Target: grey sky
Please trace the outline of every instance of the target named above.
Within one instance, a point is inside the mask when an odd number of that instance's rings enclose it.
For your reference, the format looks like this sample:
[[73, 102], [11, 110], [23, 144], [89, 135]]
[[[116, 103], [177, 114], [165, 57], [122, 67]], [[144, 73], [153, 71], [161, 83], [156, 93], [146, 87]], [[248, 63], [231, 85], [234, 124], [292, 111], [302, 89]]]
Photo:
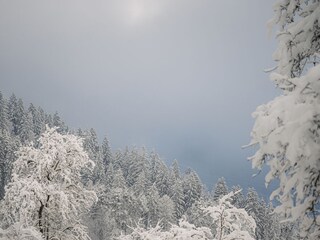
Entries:
[[225, 176], [229, 184], [241, 184], [245, 187], [253, 185], [263, 192], [262, 176], [255, 180], [251, 178], [251, 165], [245, 160], [254, 150], [242, 150], [241, 146], [247, 143], [253, 122], [251, 114], [258, 105], [272, 99], [277, 93], [263, 70], [274, 65], [271, 56], [276, 44], [267, 36], [266, 21], [272, 17], [272, 1], [240, 0], [236, 1], [196, 0], [57, 0], [53, 1], [33, 0], [26, 1], [0, 0], [0, 89], [7, 97], [13, 92], [24, 100], [41, 106], [48, 112], [58, 111], [67, 124], [73, 128], [82, 127], [94, 127], [101, 137], [107, 133], [113, 148], [121, 148], [127, 145], [142, 145], [156, 149], [169, 164], [176, 157], [183, 168], [191, 167], [197, 171], [205, 183], [211, 187], [218, 177]]

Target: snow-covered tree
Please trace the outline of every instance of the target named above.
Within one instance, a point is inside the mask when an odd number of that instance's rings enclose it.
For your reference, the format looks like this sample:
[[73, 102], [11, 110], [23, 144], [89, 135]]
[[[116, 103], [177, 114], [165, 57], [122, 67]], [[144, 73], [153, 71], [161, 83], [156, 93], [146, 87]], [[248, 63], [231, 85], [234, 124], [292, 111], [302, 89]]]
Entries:
[[127, 161], [126, 167], [127, 171], [126, 178], [127, 185], [130, 187], [137, 183], [138, 178], [145, 168], [145, 156], [146, 154], [144, 149], [143, 149], [140, 151], [136, 149], [132, 149], [127, 156]]
[[147, 230], [141, 227], [134, 228], [132, 233], [128, 235], [121, 235], [118, 240], [176, 240], [196, 240], [213, 239], [209, 228], [203, 227], [198, 228], [183, 219], [179, 220], [179, 225], [174, 225], [167, 231], [163, 231], [159, 223], [154, 227]]
[[109, 234], [119, 235], [121, 231], [126, 233], [129, 231], [128, 226], [133, 226], [135, 220], [140, 218], [135, 218], [137, 214], [139, 207], [139, 203], [135, 197], [132, 191], [127, 186], [121, 169], [117, 169], [119, 170], [114, 171], [114, 175], [111, 182], [109, 186], [106, 190], [101, 199], [104, 208], [105, 221], [107, 221], [109, 229]]
[[23, 226], [19, 223], [15, 223], [7, 229], [3, 230], [0, 227], [0, 240], [43, 240], [42, 234], [34, 227], [25, 227]]
[[32, 115], [33, 125], [33, 132], [36, 137], [39, 137], [45, 130], [45, 122], [44, 111], [40, 108], [36, 109], [36, 108], [32, 103], [29, 105], [28, 112]]
[[234, 207], [231, 203], [232, 197], [239, 192], [232, 192], [220, 198], [217, 205], [207, 207], [203, 208], [204, 212], [209, 215], [210, 215], [216, 227], [216, 233], [215, 238], [219, 240], [229, 240], [233, 239], [246, 240], [254, 240], [254, 233], [256, 226], [254, 219], [250, 216], [248, 214], [245, 209], [241, 209]]
[[204, 214], [203, 209], [207, 207], [212, 206], [212, 201], [208, 201], [208, 199], [202, 198], [200, 200], [196, 202], [186, 211], [184, 216], [187, 218], [188, 222], [192, 223], [193, 224], [197, 227], [207, 227], [212, 230], [213, 233], [215, 229], [216, 228], [215, 224], [212, 220], [212, 219], [208, 214]]
[[172, 164], [172, 167], [171, 167], [173, 174], [175, 178], [175, 179], [179, 179], [180, 177], [180, 170], [179, 165], [177, 160], [174, 160]]
[[8, 110], [9, 120], [11, 121], [12, 125], [12, 133], [15, 135], [19, 135], [21, 130], [22, 121], [24, 113], [24, 107], [23, 102], [20, 98], [18, 101], [16, 97], [13, 93], [10, 98], [8, 104]]
[[161, 210], [159, 205], [160, 197], [159, 193], [154, 184], [149, 189], [148, 188], [146, 193], [147, 207], [147, 213], [146, 213], [144, 222], [146, 227], [155, 226], [161, 220], [160, 217], [160, 212]]
[[280, 236], [280, 234], [281, 228], [279, 219], [278, 214], [274, 213], [274, 208], [271, 203], [270, 203], [266, 210], [265, 214], [263, 228], [264, 226], [264, 239], [281, 239]]
[[5, 98], [3, 96], [1, 92], [0, 93], [0, 131], [5, 131], [10, 132], [10, 125], [11, 125], [9, 121], [8, 108], [7, 102]]
[[19, 145], [19, 141], [14, 137], [12, 137], [8, 131], [4, 130], [5, 131], [0, 131], [0, 201], [4, 196], [5, 190], [5, 186], [6, 186], [10, 179], [11, 174], [12, 166], [13, 163], [16, 158], [15, 155], [15, 151], [18, 149]]
[[218, 202], [219, 198], [220, 198], [228, 194], [228, 188], [225, 180], [224, 177], [220, 177], [214, 187], [213, 192], [213, 200], [217, 202]]
[[73, 135], [61, 135], [55, 129], [48, 129], [42, 135], [39, 140], [37, 147], [31, 146], [21, 147], [17, 154], [18, 158], [14, 163], [12, 173], [12, 181], [7, 185], [5, 196], [1, 204], [2, 222], [6, 228], [16, 223], [20, 223], [23, 228], [34, 227], [43, 235], [44, 239], [79, 240], [89, 239], [85, 227], [81, 222], [81, 214], [87, 211], [96, 200], [96, 192], [85, 189], [81, 183], [81, 178], [80, 173], [83, 168], [93, 168], [93, 163], [83, 149], [81, 139]]
[[192, 206], [192, 204], [199, 200], [201, 196], [203, 187], [200, 179], [196, 172], [190, 169], [189, 168], [186, 172], [186, 173], [183, 180], [183, 185], [185, 200], [184, 198], [185, 206], [185, 210], [190, 207]]
[[53, 127], [54, 126], [53, 123], [53, 119], [51, 114], [45, 114], [45, 124], [49, 126], [49, 127]]
[[149, 184], [148, 185], [148, 180], [147, 180], [145, 171], [142, 171], [138, 176], [136, 181], [134, 185], [133, 184], [132, 188], [135, 194], [136, 195], [138, 196], [145, 193], [145, 191]]
[[92, 128], [83, 132], [79, 132], [79, 136], [83, 137], [84, 140], [83, 143], [84, 148], [88, 155], [91, 160], [95, 163], [95, 167], [93, 173], [89, 171], [85, 172], [84, 170], [83, 174], [83, 179], [86, 184], [90, 182], [94, 183], [92, 184], [97, 184], [105, 180], [105, 170], [106, 172], [104, 165], [102, 161], [102, 156], [100, 151], [100, 147], [98, 141], [98, 137], [94, 129]]
[[160, 195], [161, 196], [166, 195], [170, 195], [171, 191], [170, 187], [170, 172], [166, 165], [160, 157], [154, 152], [153, 151], [150, 155], [149, 174], [150, 179], [150, 183], [155, 183], [157, 189]]
[[278, 180], [279, 184], [278, 188], [272, 193], [271, 198], [278, 200], [281, 204], [274, 210], [287, 220], [300, 222], [300, 235], [309, 239], [320, 239], [320, 147], [320, 86], [319, 82], [320, 70], [319, 60], [320, 42], [320, 2], [312, 0], [278, 0], [274, 6], [275, 16], [270, 22], [270, 26], [277, 24], [280, 28], [277, 37], [279, 43], [274, 58], [278, 63], [276, 68], [270, 76], [277, 86], [283, 91], [281, 95], [265, 105], [259, 106], [253, 115], [256, 120], [251, 134], [252, 140], [250, 144], [260, 146], [255, 154], [251, 159], [254, 168], [261, 169], [265, 163], [271, 168], [265, 179], [267, 184], [273, 180]]
[[20, 131], [19, 136], [21, 140], [22, 144], [26, 144], [32, 141], [34, 141], [35, 138], [33, 120], [33, 116], [31, 112], [29, 111], [28, 111], [24, 113], [21, 124], [21, 128]]
[[176, 218], [176, 219], [180, 219], [184, 213], [185, 211], [185, 199], [183, 189], [182, 182], [179, 178], [175, 183], [173, 187], [172, 186], [173, 192], [172, 199], [175, 205], [174, 214]]
[[101, 147], [101, 155], [103, 164], [106, 170], [109, 165], [109, 164], [113, 162], [113, 158], [111, 149], [108, 138], [106, 136], [103, 140]]
[[263, 239], [263, 233], [265, 229], [265, 225], [266, 223], [264, 218], [265, 216], [265, 204], [260, 199], [257, 192], [256, 192], [254, 188], [249, 188], [248, 190], [246, 199], [245, 204], [245, 209], [250, 216], [255, 220], [256, 224], [256, 239]]
[[65, 124], [61, 119], [58, 113], [59, 112], [55, 112], [52, 118], [52, 123], [54, 127], [57, 127], [57, 131], [60, 132], [67, 132], [67, 130], [68, 130], [66, 125]]
[[[246, 204], [246, 201], [244, 196], [242, 192], [242, 191], [238, 193], [232, 197], [232, 203], [235, 207], [240, 208], [244, 208]], [[238, 185], [232, 187], [232, 192], [237, 192], [242, 188]]]
[[174, 222], [174, 204], [170, 197], [166, 195], [163, 195], [159, 200], [159, 219], [161, 219], [161, 225], [165, 230], [169, 228], [170, 227], [172, 222]]

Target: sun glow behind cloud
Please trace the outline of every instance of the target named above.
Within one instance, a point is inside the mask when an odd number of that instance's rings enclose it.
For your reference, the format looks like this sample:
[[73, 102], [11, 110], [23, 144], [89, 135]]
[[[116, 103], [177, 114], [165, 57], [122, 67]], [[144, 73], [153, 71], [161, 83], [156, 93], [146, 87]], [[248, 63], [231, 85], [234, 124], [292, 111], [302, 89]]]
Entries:
[[126, 24], [131, 25], [139, 25], [144, 24], [151, 21], [161, 13], [162, 6], [160, 6], [159, 1], [141, 0], [128, 0], [130, 1], [126, 1], [126, 3], [124, 7], [124, 19]]

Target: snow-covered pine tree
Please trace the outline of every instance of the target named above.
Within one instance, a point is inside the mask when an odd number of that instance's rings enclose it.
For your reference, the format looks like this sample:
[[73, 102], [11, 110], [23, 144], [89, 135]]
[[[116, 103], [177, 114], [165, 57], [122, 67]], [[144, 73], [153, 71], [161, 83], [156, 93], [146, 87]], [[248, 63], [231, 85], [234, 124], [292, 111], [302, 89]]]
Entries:
[[270, 202], [269, 204], [265, 210], [264, 223], [263, 225], [264, 229], [264, 239], [281, 239], [280, 237], [280, 233], [281, 229], [278, 214], [274, 213], [274, 208]]
[[38, 107], [37, 110], [37, 116], [35, 116], [35, 133], [38, 138], [45, 130], [46, 128], [46, 115], [44, 110], [40, 107]]
[[211, 200], [210, 202], [208, 198], [203, 198], [203, 197], [198, 201], [196, 202], [187, 210], [182, 218], [186, 217], [186, 218], [190, 223], [195, 225], [197, 227], [207, 227], [212, 230], [213, 233], [216, 228], [216, 226], [212, 219], [208, 214], [204, 214], [203, 209], [212, 205], [213, 205]]
[[[235, 207], [240, 208], [244, 208], [246, 204], [246, 201], [244, 196], [242, 192], [242, 191], [232, 197], [232, 203]], [[232, 187], [232, 192], [237, 192], [242, 188], [238, 185]]]
[[7, 104], [8, 114], [8, 118], [11, 123], [11, 129], [10, 133], [17, 135], [17, 128], [18, 120], [19, 122], [21, 121], [17, 119], [16, 113], [17, 105], [17, 99], [15, 95], [13, 94], [12, 94], [9, 99]]
[[97, 134], [93, 128], [90, 128], [90, 129], [84, 132], [84, 144], [83, 142], [84, 147], [90, 158], [90, 159], [95, 160], [99, 157], [99, 146]]
[[109, 164], [113, 162], [113, 158], [111, 149], [108, 138], [106, 137], [105, 136], [102, 142], [101, 149], [101, 154], [103, 165], [106, 170], [109, 165]]
[[160, 224], [164, 230], [168, 230], [173, 222], [174, 222], [174, 204], [170, 197], [167, 195], [163, 195], [159, 200], [159, 214]]
[[8, 110], [9, 120], [11, 121], [12, 125], [12, 133], [15, 135], [19, 135], [21, 131], [22, 120], [24, 115], [24, 107], [23, 102], [21, 99], [17, 100], [16, 96], [13, 94], [12, 94], [9, 100], [8, 105]]
[[187, 169], [186, 173], [183, 180], [184, 197], [185, 197], [184, 201], [185, 205], [185, 210], [186, 210], [193, 205], [192, 204], [199, 200], [202, 194], [203, 186], [199, 177], [197, 174], [197, 173], [190, 169]]
[[87, 211], [96, 200], [96, 196], [95, 192], [85, 189], [81, 183], [81, 178], [80, 173], [82, 168], [93, 168], [93, 163], [84, 151], [82, 147], [82, 142], [78, 137], [71, 135], [62, 135], [56, 132], [56, 129], [47, 129], [45, 133], [40, 137], [37, 147], [29, 146], [23, 147], [17, 152], [18, 158], [14, 163], [11, 182], [7, 185], [5, 196], [1, 204], [2, 218], [0, 222], [7, 228], [16, 223], [20, 223], [23, 228], [34, 227], [43, 235], [45, 240], [53, 239], [70, 240], [68, 239], [89, 240], [85, 227], [81, 222], [81, 214]]
[[35, 137], [39, 137], [45, 130], [45, 123], [44, 112], [41, 108], [37, 109], [36, 108], [32, 103], [29, 105], [28, 112], [31, 113], [33, 122], [33, 132], [35, 136]]
[[54, 127], [57, 127], [57, 131], [62, 133], [66, 133], [68, 130], [67, 126], [65, 124], [61, 119], [58, 113], [59, 112], [55, 112], [52, 118], [52, 123]]
[[[132, 190], [127, 187], [126, 182], [121, 169], [114, 170], [114, 174], [110, 188], [106, 189], [106, 193], [103, 197], [102, 203], [105, 207], [105, 221], [110, 225], [109, 227], [111, 235], [108, 237], [113, 237], [118, 236], [121, 232], [126, 233], [131, 230], [127, 226], [133, 226], [135, 222], [134, 221], [139, 219], [139, 217], [136, 218], [136, 212], [139, 207], [139, 203], [135, 197]], [[111, 222], [113, 224], [111, 227]]]
[[147, 186], [151, 185], [148, 182], [146, 175], [145, 170], [144, 170], [140, 172], [137, 178], [135, 183], [132, 187], [133, 190], [135, 195], [137, 196], [141, 196], [139, 195], [144, 194], [147, 187]]
[[270, 198], [279, 200], [280, 204], [275, 210], [288, 220], [293, 221], [300, 220], [300, 236], [310, 239], [320, 239], [320, 157], [320, 86], [319, 82], [320, 70], [319, 60], [320, 42], [320, 0], [278, 0], [274, 6], [275, 17], [270, 21], [270, 26], [279, 25], [279, 32], [277, 33], [278, 47], [273, 56], [278, 63], [276, 68], [270, 76], [275, 83], [282, 91], [281, 95], [265, 105], [259, 106], [253, 115], [256, 120], [251, 134], [252, 140], [250, 145], [258, 145], [259, 149], [251, 159], [254, 168], [261, 169], [265, 163], [271, 168], [266, 177], [266, 184], [275, 179], [279, 180], [279, 185]]
[[171, 167], [173, 174], [175, 178], [175, 179], [179, 179], [181, 177], [179, 165], [177, 160], [175, 159], [172, 164], [172, 167]]
[[172, 188], [170, 176], [170, 172], [168, 168], [162, 160], [161, 161], [159, 167], [158, 165], [159, 169], [157, 173], [156, 180], [156, 182], [155, 183], [160, 195], [160, 196], [169, 195], [170, 195], [172, 191], [171, 187]]
[[131, 187], [136, 184], [137, 181], [140, 174], [141, 173], [144, 171], [145, 167], [146, 160], [145, 157], [146, 156], [145, 149], [141, 149], [140, 152], [138, 149], [132, 148], [127, 157], [127, 167], [128, 171], [127, 172], [126, 181], [128, 186]]
[[228, 194], [228, 188], [225, 180], [224, 177], [220, 177], [214, 187], [213, 192], [213, 200], [216, 202], [218, 202], [219, 198], [220, 198]]
[[31, 112], [30, 111], [26, 111], [23, 116], [21, 124], [21, 129], [19, 135], [21, 142], [25, 145], [35, 140], [34, 128], [33, 121], [33, 116]]
[[6, 100], [3, 96], [1, 92], [0, 93], [0, 131], [5, 131], [10, 132], [10, 128], [11, 124], [9, 120], [8, 109], [7, 101]]
[[51, 114], [45, 114], [45, 124], [49, 126], [49, 127], [53, 127], [54, 126], [52, 116]]
[[0, 91], [0, 201], [4, 195], [4, 188], [10, 179], [12, 164], [14, 160], [14, 153], [16, 149], [17, 145], [17, 141], [11, 136], [11, 123], [9, 120], [8, 107], [6, 99], [3, 96]]
[[84, 182], [87, 183], [92, 182], [93, 184], [97, 184], [105, 180], [105, 173], [106, 171], [104, 165], [102, 161], [102, 157], [99, 144], [97, 135], [94, 129], [90, 127], [90, 129], [83, 132], [79, 132], [83, 137], [84, 141], [83, 144], [84, 148], [88, 155], [91, 160], [95, 162], [95, 167], [93, 173], [89, 172], [84, 172], [83, 176], [84, 178]]
[[185, 199], [183, 189], [183, 184], [181, 179], [178, 179], [175, 183], [172, 188], [173, 189], [173, 193], [172, 197], [171, 197], [175, 205], [174, 213], [175, 217], [177, 220], [181, 218], [182, 217], [184, 213], [186, 208], [185, 205]]
[[16, 158], [15, 153], [18, 148], [20, 144], [20, 142], [14, 137], [12, 137], [8, 131], [0, 131], [0, 200], [4, 197], [5, 189], [5, 187], [10, 180], [12, 168], [13, 163]]
[[147, 190], [146, 194], [147, 206], [147, 213], [146, 213], [144, 221], [145, 225], [146, 228], [153, 227], [155, 227], [161, 219], [160, 218], [160, 208], [159, 204], [160, 196], [158, 191], [154, 184]]
[[264, 214], [265, 210], [264, 207], [265, 207], [262, 203], [258, 195], [258, 194], [254, 188], [249, 188], [248, 190], [246, 199], [245, 204], [245, 209], [250, 216], [255, 220], [256, 224], [256, 229], [255, 233], [256, 235], [256, 239], [263, 239], [264, 223], [265, 225], [264, 218]]

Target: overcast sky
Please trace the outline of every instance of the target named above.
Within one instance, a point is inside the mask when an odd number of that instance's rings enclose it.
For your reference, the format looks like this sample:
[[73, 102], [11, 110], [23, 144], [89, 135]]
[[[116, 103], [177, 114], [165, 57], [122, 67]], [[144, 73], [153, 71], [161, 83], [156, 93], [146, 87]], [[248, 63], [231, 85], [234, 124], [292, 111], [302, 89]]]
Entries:
[[271, 55], [275, 48], [275, 41], [267, 35], [266, 23], [272, 16], [272, 1], [240, 0], [92, 0], [57, 0], [53, 1], [37, 0], [0, 0], [0, 89], [6, 97], [14, 93], [26, 102], [41, 106], [48, 112], [58, 111], [70, 128], [95, 128], [101, 138], [107, 133], [113, 149], [122, 148], [127, 145], [145, 146], [156, 150], [168, 164], [177, 158], [183, 169], [190, 167], [196, 170], [204, 182], [210, 187], [219, 177], [224, 176], [230, 185], [240, 183], [243, 187], [254, 186], [264, 193], [263, 175], [253, 180], [251, 166], [245, 158], [253, 154], [254, 150], [242, 150], [241, 146], [248, 143], [253, 122], [251, 114], [257, 106], [272, 99], [277, 93], [267, 74], [262, 70], [274, 66]]

